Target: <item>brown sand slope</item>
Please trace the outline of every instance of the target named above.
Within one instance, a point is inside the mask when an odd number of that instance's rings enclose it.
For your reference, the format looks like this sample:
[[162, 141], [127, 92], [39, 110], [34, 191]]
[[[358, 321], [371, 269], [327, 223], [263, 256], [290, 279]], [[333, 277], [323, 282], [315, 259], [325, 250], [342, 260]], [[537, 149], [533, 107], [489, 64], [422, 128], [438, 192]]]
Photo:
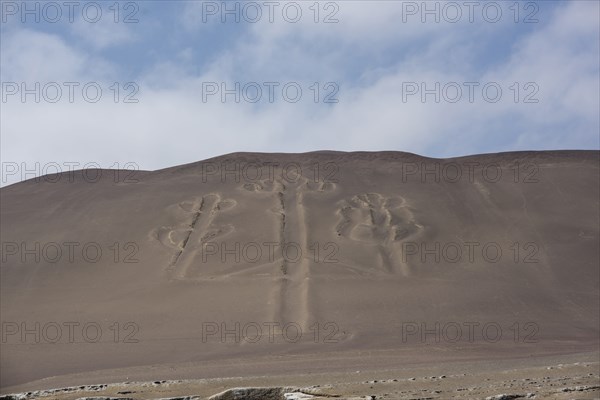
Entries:
[[[123, 368], [142, 379], [175, 379], [311, 371], [348, 371], [378, 365], [387, 368], [407, 363], [537, 356], [598, 350], [599, 320], [599, 152], [592, 151], [508, 153], [439, 160], [398, 152], [362, 153], [319, 152], [302, 154], [263, 154], [237, 153], [174, 168], [132, 175], [103, 170], [22, 182], [0, 190], [2, 224], [1, 307], [2, 329], [0, 387], [4, 388], [54, 376], [82, 373], [72, 384], [78, 384], [96, 371]], [[176, 370], [185, 365], [186, 377]]]

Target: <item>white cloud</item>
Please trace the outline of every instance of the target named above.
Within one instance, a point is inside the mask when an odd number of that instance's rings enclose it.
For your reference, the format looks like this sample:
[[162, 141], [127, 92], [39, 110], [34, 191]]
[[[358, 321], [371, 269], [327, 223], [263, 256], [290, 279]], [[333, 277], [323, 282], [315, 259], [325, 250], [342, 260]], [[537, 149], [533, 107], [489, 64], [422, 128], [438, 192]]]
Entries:
[[103, 49], [111, 47], [134, 43], [139, 39], [135, 30], [131, 27], [136, 25], [123, 23], [122, 21], [115, 23], [113, 18], [100, 18], [96, 23], [91, 23], [81, 18], [74, 21], [70, 26], [73, 35], [83, 40], [86, 44], [90, 45], [95, 49]]
[[[534, 30], [514, 44], [511, 54], [479, 72], [468, 60], [474, 34], [492, 29], [488, 26], [469, 29], [436, 24], [420, 31], [414, 26], [397, 28], [397, 16], [386, 1], [365, 11], [358, 2], [343, 3], [347, 23], [329, 27], [311, 22], [299, 27], [291, 24], [251, 25], [235, 46], [222, 51], [208, 68], [199, 72], [188, 64], [197, 48], [187, 42], [178, 58], [150, 65], [138, 79], [141, 89], [138, 104], [113, 103], [110, 90], [99, 104], [89, 104], [80, 100], [74, 103], [42, 104], [11, 102], [2, 105], [2, 160], [40, 162], [70, 160], [95, 161], [106, 167], [118, 162], [134, 161], [144, 169], [154, 169], [194, 161], [233, 151], [306, 151], [322, 149], [357, 150], [403, 150], [435, 157], [531, 148], [566, 148], [594, 146], [598, 133], [598, 2], [565, 3]], [[3, 80], [33, 80], [89, 79], [93, 76], [108, 86], [119, 71], [109, 61], [94, 56], [94, 49], [77, 49], [58, 36], [20, 29], [3, 37], [2, 61]], [[339, 103], [334, 105], [304, 101], [294, 104], [278, 101], [272, 104], [221, 103], [216, 96], [207, 103], [202, 103], [202, 81], [242, 81], [248, 77], [258, 80], [300, 80], [306, 92], [312, 78], [321, 77], [323, 81], [340, 79]], [[403, 103], [402, 82], [465, 82], [474, 80], [500, 82], [505, 90], [503, 100], [493, 105], [480, 99], [474, 103], [421, 103], [416, 96]], [[374, 61], [369, 69], [358, 71], [359, 80], [346, 78], [356, 55], [373, 54], [390, 47], [404, 48], [417, 38], [424, 44], [407, 54], [401, 54], [385, 65]], [[538, 104], [514, 104], [508, 87], [514, 82], [536, 81], [540, 88]]]
[[28, 29], [14, 29], [4, 33], [2, 52], [2, 82], [10, 81], [27, 82], [53, 82], [80, 81], [85, 79], [102, 80], [115, 73], [115, 66], [106, 60], [78, 50], [69, 44], [58, 35], [40, 32]]

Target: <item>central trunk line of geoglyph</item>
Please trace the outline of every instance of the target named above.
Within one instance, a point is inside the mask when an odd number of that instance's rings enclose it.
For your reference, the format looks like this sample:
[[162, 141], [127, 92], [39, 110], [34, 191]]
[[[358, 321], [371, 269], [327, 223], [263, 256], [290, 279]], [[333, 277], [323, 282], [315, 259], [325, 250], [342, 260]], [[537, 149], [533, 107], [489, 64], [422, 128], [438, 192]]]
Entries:
[[[297, 186], [286, 186], [282, 184], [281, 189], [278, 193], [281, 219], [279, 234], [280, 247], [282, 251], [282, 257], [281, 274], [277, 279], [279, 283], [277, 290], [274, 320], [283, 324], [290, 323], [297, 323], [303, 328], [307, 327], [309, 315], [308, 291], [310, 267], [305, 254], [307, 250], [306, 246], [307, 236], [305, 214], [301, 189]], [[301, 252], [298, 256], [296, 251]]]

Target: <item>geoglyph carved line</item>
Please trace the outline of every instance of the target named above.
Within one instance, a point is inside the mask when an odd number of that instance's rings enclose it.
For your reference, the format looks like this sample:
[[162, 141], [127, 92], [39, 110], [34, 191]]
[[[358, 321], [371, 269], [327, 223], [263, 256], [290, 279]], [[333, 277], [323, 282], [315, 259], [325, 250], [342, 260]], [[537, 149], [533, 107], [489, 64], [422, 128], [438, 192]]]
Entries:
[[[338, 210], [340, 220], [335, 229], [337, 236], [366, 245], [377, 247], [377, 258], [376, 267], [382, 271], [389, 274], [399, 273], [406, 276], [410, 274], [410, 268], [396, 256], [400, 248], [402, 241], [414, 236], [422, 230], [422, 226], [416, 223], [405, 199], [400, 196], [386, 197], [378, 193], [367, 193], [354, 196], [348, 200], [342, 201]], [[354, 268], [361, 268], [355, 264]]]
[[150, 235], [166, 247], [175, 250], [167, 267], [167, 272], [176, 279], [187, 279], [188, 271], [193, 262], [198, 245], [215, 238], [230, 233], [234, 230], [233, 225], [212, 226], [213, 221], [218, 213], [229, 210], [236, 206], [237, 202], [232, 199], [221, 200], [220, 193], [211, 193], [194, 200], [184, 201], [172, 206], [168, 207], [168, 211], [177, 219], [183, 220], [175, 226], [163, 226], [156, 229]]

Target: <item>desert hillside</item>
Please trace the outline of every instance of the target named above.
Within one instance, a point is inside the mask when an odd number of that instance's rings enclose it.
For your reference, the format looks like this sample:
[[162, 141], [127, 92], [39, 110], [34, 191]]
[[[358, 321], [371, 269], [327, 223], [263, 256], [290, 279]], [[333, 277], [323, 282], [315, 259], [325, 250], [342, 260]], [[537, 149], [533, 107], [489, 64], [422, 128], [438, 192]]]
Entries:
[[[124, 369], [139, 379], [169, 379], [205, 377], [311, 371], [355, 371], [378, 363], [384, 367], [410, 363], [531, 357], [597, 351], [599, 333], [599, 198], [599, 151], [521, 152], [481, 155], [450, 159], [434, 159], [401, 152], [323, 152], [296, 154], [237, 153], [158, 171], [87, 170], [30, 180], [1, 188], [1, 306], [2, 332], [0, 385], [3, 389], [38, 381], [34, 386], [44, 388], [43, 378], [69, 376], [63, 384], [96, 383], [85, 377], [98, 371]], [[310, 362], [318, 355], [332, 361], [327, 363]]]

